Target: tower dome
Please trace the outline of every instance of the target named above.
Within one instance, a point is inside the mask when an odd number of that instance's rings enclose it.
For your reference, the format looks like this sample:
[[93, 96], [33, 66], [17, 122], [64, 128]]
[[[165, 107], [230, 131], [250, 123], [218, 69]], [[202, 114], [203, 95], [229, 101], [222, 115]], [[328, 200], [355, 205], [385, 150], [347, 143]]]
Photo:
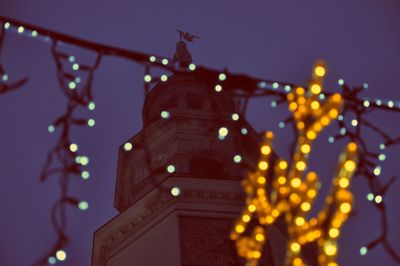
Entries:
[[197, 76], [192, 73], [175, 74], [167, 80], [169, 81], [159, 83], [149, 92], [145, 100], [142, 112], [143, 118], [143, 124], [145, 127], [160, 118], [161, 112], [165, 111], [171, 113], [178, 113], [182, 115], [191, 113], [192, 114], [201, 114], [215, 117], [216, 119], [228, 116], [235, 111], [234, 102], [229, 92], [217, 93], [212, 89], [212, 85], [202, 80]]

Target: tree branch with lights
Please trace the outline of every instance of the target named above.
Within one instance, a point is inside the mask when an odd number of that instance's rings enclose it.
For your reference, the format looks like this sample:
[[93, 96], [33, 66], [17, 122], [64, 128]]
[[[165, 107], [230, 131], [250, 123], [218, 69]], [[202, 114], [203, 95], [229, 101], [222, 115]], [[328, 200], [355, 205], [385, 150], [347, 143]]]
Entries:
[[[87, 108], [92, 112], [95, 108], [92, 85], [93, 79], [103, 57], [109, 56], [127, 59], [143, 66], [144, 70], [144, 94], [148, 92], [154, 82], [167, 82], [169, 73], [190, 73], [212, 84], [211, 89], [216, 93], [230, 92], [239, 100], [238, 113], [244, 117], [250, 99], [257, 97], [264, 97], [274, 99], [270, 105], [274, 108], [287, 102], [294, 115], [279, 123], [279, 127], [291, 126], [296, 140], [290, 146], [290, 154], [296, 155], [287, 162], [280, 161], [274, 171], [278, 178], [271, 185], [277, 192], [271, 199], [263, 199], [262, 203], [272, 209], [261, 211], [259, 206], [249, 210], [248, 217], [256, 212], [265, 218], [264, 223], [269, 224], [281, 214], [285, 216], [290, 228], [289, 235], [291, 239], [287, 263], [297, 265], [303, 264], [297, 253], [303, 243], [318, 239], [320, 250], [320, 260], [324, 263], [335, 265], [336, 242], [341, 224], [345, 221], [351, 208], [351, 195], [347, 187], [353, 174], [365, 177], [368, 181], [370, 192], [366, 198], [376, 207], [381, 216], [381, 234], [360, 249], [360, 255], [366, 255], [368, 251], [380, 244], [392, 259], [400, 264], [400, 256], [388, 239], [389, 227], [384, 196], [389, 192], [394, 180], [394, 176], [385, 184], [377, 178], [381, 175], [380, 163], [386, 159], [385, 150], [400, 143], [400, 135], [393, 137], [368, 120], [365, 115], [372, 112], [381, 112], [400, 113], [400, 103], [392, 100], [370, 99], [363, 98], [359, 95], [364, 92], [368, 85], [352, 88], [348, 87], [343, 80], [338, 80], [343, 89], [340, 95], [322, 91], [322, 66], [315, 68], [313, 81], [307, 90], [302, 86], [291, 83], [255, 78], [248, 75], [215, 70], [190, 63], [186, 65], [177, 65], [174, 60], [87, 41], [9, 18], [0, 17], [1, 28], [0, 37], [0, 51], [1, 53], [5, 35], [9, 33], [26, 36], [52, 44], [52, 53], [60, 89], [67, 100], [66, 111], [49, 125], [48, 132], [60, 132], [57, 142], [48, 155], [39, 180], [44, 181], [54, 175], [59, 177], [60, 194], [53, 207], [51, 216], [54, 228], [58, 236], [55, 244], [37, 261], [36, 265], [54, 264], [59, 260], [66, 260], [65, 249], [68, 243], [66, 228], [67, 215], [66, 206], [71, 205], [83, 209], [88, 208], [88, 203], [69, 196], [68, 181], [71, 176], [80, 175], [84, 180], [90, 177], [89, 171], [83, 168], [89, 161], [89, 157], [78, 153], [78, 144], [69, 139], [71, 130], [74, 126], [94, 126], [95, 119], [76, 117], [75, 112], [79, 108]], [[333, 182], [331, 197], [327, 201], [327, 208], [314, 220], [306, 221], [305, 215], [312, 204], [313, 194], [317, 187], [317, 175], [310, 173], [303, 178], [308, 153], [311, 149], [312, 137], [316, 138], [319, 132], [334, 120], [337, 121], [338, 133], [329, 138], [329, 143], [341, 139], [350, 142], [344, 156], [339, 161], [339, 167]], [[241, 243], [240, 247], [248, 251], [245, 243], [251, 239], [256, 245], [250, 256], [240, 248], [240, 253], [255, 263], [260, 252], [258, 245], [262, 244], [268, 234], [264, 227], [259, 227], [249, 239], [244, 238], [241, 227], [237, 227], [233, 237]], [[27, 82], [26, 78], [14, 80], [5, 70], [0, 63], [0, 93], [10, 92], [19, 88]], [[60, 45], [81, 48], [96, 55], [95, 63], [89, 65], [78, 63], [74, 54], [60, 51]], [[248, 188], [254, 191], [251, 197], [260, 200], [261, 195], [253, 194], [265, 185], [262, 179], [256, 178], [258, 174], [266, 175], [265, 163], [259, 170], [245, 179]], [[378, 151], [374, 151], [362, 134], [365, 129], [374, 131], [382, 140]], [[261, 159], [268, 164], [268, 146], [271, 150], [272, 134], [266, 134], [266, 144], [261, 150]], [[155, 68], [165, 71], [160, 77], [152, 76], [150, 71]], [[349, 166], [349, 161], [358, 163], [356, 169]], [[249, 218], [243, 214], [241, 220], [244, 224]], [[332, 226], [334, 221], [340, 221], [340, 226]], [[349, 115], [355, 115], [354, 119], [348, 121]], [[307, 116], [313, 119], [313, 123], [306, 119]]]
[[[322, 79], [326, 73], [324, 65], [319, 62], [314, 69], [314, 77], [308, 92], [300, 86], [287, 95], [288, 106], [293, 115], [298, 133], [296, 149], [292, 156], [292, 163], [290, 167], [287, 161], [279, 159], [272, 164], [271, 160], [273, 133], [269, 131], [265, 135], [265, 142], [260, 148], [261, 156], [257, 170], [249, 175], [242, 183], [247, 196], [246, 207], [231, 233], [231, 238], [236, 242], [239, 255], [247, 259], [250, 266], [256, 266], [262, 255], [262, 248], [268, 234], [267, 227], [275, 222], [281, 216], [283, 215], [288, 226], [288, 250], [286, 258], [286, 265], [301, 266], [305, 264], [301, 256], [302, 245], [316, 241], [319, 249], [318, 262], [321, 266], [336, 266], [337, 240], [340, 233], [340, 229], [346, 220], [352, 208], [352, 195], [349, 188], [351, 178], [355, 172], [357, 160], [357, 145], [353, 143], [348, 144], [346, 151], [340, 156], [336, 174], [332, 182], [332, 190], [326, 201], [326, 207], [314, 218], [306, 219], [317, 195], [317, 191], [320, 186], [318, 175], [312, 171], [305, 174], [308, 159], [312, 149], [312, 145], [319, 133], [337, 117], [343, 104], [343, 100], [340, 94], [332, 94], [323, 105], [318, 98], [322, 90]], [[247, 226], [251, 222], [253, 217], [257, 220], [259, 225], [255, 226], [249, 236], [245, 234]], [[272, 184], [267, 184], [267, 175], [272, 173], [274, 178]], [[273, 190], [269, 195], [267, 191], [267, 186], [272, 186]]]

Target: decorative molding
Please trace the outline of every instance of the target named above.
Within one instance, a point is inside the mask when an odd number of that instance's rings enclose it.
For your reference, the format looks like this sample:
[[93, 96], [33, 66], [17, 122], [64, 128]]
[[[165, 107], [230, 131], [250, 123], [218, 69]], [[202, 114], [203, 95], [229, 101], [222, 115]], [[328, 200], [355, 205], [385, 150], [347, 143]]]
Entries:
[[[233, 192], [227, 191], [203, 189], [184, 189], [182, 194], [177, 198], [173, 197], [166, 191], [159, 191], [155, 193], [149, 198], [146, 201], [143, 206], [141, 213], [132, 218], [126, 223], [120, 226], [108, 234], [107, 235], [102, 244], [100, 250], [100, 257], [103, 263], [108, 259], [111, 251], [120, 243], [144, 224], [145, 224], [159, 212], [169, 206], [172, 202], [189, 200], [198, 202], [205, 201], [209, 202], [214, 201], [220, 202], [225, 201], [240, 203], [244, 201], [244, 195], [242, 191]], [[238, 208], [238, 212], [240, 212], [240, 208]], [[99, 264], [104, 265], [106, 264]]]

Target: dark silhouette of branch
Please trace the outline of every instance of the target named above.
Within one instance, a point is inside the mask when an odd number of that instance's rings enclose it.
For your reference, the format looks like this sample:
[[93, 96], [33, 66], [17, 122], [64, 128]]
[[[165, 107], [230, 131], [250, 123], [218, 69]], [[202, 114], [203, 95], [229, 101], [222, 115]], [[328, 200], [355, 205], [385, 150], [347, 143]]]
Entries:
[[[133, 61], [144, 66], [146, 75], [149, 75], [151, 66], [173, 73], [186, 73], [191, 71], [196, 76], [212, 84], [218, 84], [223, 89], [231, 92], [235, 97], [242, 98], [244, 103], [240, 112], [241, 116], [246, 113], [248, 99], [255, 97], [271, 97], [276, 100], [273, 106], [278, 106], [285, 102], [287, 93], [300, 85], [291, 83], [255, 78], [248, 75], [231, 73], [227, 70], [221, 71], [199, 66], [193, 70], [174, 64], [173, 60], [163, 57], [146, 54], [88, 41], [5, 17], [0, 17], [0, 21], [3, 25], [0, 37], [0, 53], [3, 43], [6, 29], [14, 28], [23, 29], [20, 33], [27, 32], [33, 37], [43, 37], [52, 42], [51, 50], [56, 67], [59, 87], [67, 99], [66, 111], [53, 122], [51, 131], [58, 130], [60, 134], [57, 143], [49, 152], [40, 177], [42, 182], [55, 175], [59, 176], [60, 196], [53, 206], [51, 215], [52, 223], [57, 235], [57, 239], [54, 245], [33, 265], [46, 265], [48, 258], [67, 245], [66, 224], [67, 220], [66, 206], [79, 204], [78, 200], [69, 196], [68, 191], [68, 182], [70, 177], [82, 173], [83, 164], [75, 148], [71, 148], [70, 132], [73, 126], [85, 126], [89, 120], [80, 118], [74, 116], [76, 108], [85, 107], [93, 101], [92, 84], [94, 74], [103, 56], [119, 57]], [[350, 88], [347, 84], [342, 84], [342, 94], [344, 102], [341, 118], [337, 121], [339, 133], [334, 136], [332, 140], [346, 139], [358, 143], [359, 162], [356, 174], [367, 179], [372, 196], [371, 202], [381, 214], [381, 234], [374, 240], [365, 246], [369, 250], [382, 243], [384, 249], [396, 262], [400, 263], [400, 256], [388, 239], [389, 229], [386, 206], [382, 196], [389, 192], [395, 178], [393, 177], [384, 185], [377, 177], [380, 173], [379, 161], [381, 154], [373, 151], [369, 148], [366, 140], [362, 135], [365, 129], [371, 130], [382, 139], [381, 150], [400, 144], [400, 136], [394, 137], [389, 136], [381, 127], [374, 124], [365, 119], [365, 115], [372, 112], [381, 111], [396, 113], [400, 113], [400, 105], [391, 101], [367, 100], [358, 96], [364, 91], [363, 87]], [[96, 54], [96, 60], [92, 66], [74, 63], [75, 67], [73, 74], [63, 68], [71, 56], [62, 52], [57, 49], [60, 42], [73, 46], [80, 47]], [[27, 78], [11, 83], [5, 82], [9, 79], [0, 63], [0, 94], [19, 88], [27, 82]], [[154, 171], [146, 144], [144, 146], [147, 163], [150, 171]], [[346, 114], [354, 114], [356, 119], [351, 122], [353, 127], [346, 126]], [[77, 82], [78, 74], [85, 74], [85, 84]], [[294, 125], [294, 120], [288, 119], [282, 125]], [[150, 89], [149, 82], [145, 82], [145, 95]], [[319, 95], [321, 99], [332, 94], [327, 92]], [[221, 80], [221, 72], [227, 77]]]

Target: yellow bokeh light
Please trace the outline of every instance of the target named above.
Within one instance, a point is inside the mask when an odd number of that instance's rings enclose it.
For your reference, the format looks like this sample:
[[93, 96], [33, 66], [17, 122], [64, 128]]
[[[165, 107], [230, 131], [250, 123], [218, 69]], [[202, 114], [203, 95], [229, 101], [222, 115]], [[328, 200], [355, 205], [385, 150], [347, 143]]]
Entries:
[[348, 144], [348, 150], [353, 152], [356, 151], [357, 147], [356, 143], [352, 142]]
[[310, 232], [306, 234], [306, 238], [308, 242], [310, 242], [314, 241], [314, 233]]
[[250, 215], [245, 214], [245, 215], [242, 216], [242, 221], [245, 222], [249, 222], [251, 218]]
[[332, 222], [332, 227], [335, 228], [339, 228], [341, 226], [342, 222], [338, 219], [334, 219]]
[[311, 92], [314, 94], [318, 94], [321, 93], [322, 89], [320, 85], [318, 84], [312, 84], [310, 90], [311, 88]]
[[283, 195], [286, 195], [289, 191], [290, 190], [286, 187], [280, 187], [279, 189], [279, 193]]
[[313, 140], [316, 138], [316, 134], [315, 131], [313, 131], [311, 130], [307, 132], [306, 135], [308, 139]]
[[257, 234], [256, 234], [255, 238], [256, 240], [262, 242], [260, 241], [264, 241], [265, 238], [263, 234], [259, 233]]
[[271, 150], [271, 148], [269, 146], [265, 145], [261, 147], [261, 152], [263, 155], [267, 155], [270, 154]]
[[65, 251], [63, 250], [58, 250], [56, 253], [56, 258], [60, 261], [65, 261], [67, 257], [67, 255]]
[[302, 259], [298, 258], [295, 258], [293, 261], [293, 265], [295, 266], [299, 266], [303, 265], [303, 263]]
[[332, 238], [337, 238], [339, 235], [340, 231], [336, 228], [331, 228], [329, 231], [329, 236]]
[[326, 70], [323, 66], [319, 65], [315, 67], [314, 72], [316, 76], [321, 77], [325, 76], [326, 72]]
[[337, 109], [333, 109], [329, 111], [329, 116], [333, 119], [335, 119], [339, 114], [339, 113]]
[[290, 201], [296, 204], [299, 204], [301, 201], [301, 199], [299, 195], [295, 193], [292, 193], [289, 197]]
[[280, 185], [284, 185], [286, 182], [286, 177], [282, 176], [280, 176], [280, 178], [279, 176], [277, 180]]
[[274, 222], [274, 218], [271, 216], [267, 216], [265, 220], [267, 224], [272, 224]]
[[344, 164], [345, 169], [350, 172], [355, 170], [356, 166], [355, 162], [351, 160], [347, 160]]
[[340, 208], [340, 210], [344, 213], [349, 213], [351, 210], [351, 204], [346, 202], [344, 203], [342, 203], [339, 208]]
[[267, 139], [269, 139], [273, 138], [274, 135], [272, 131], [267, 131], [265, 135]]
[[303, 105], [307, 102], [306, 101], [305, 97], [302, 96], [298, 98], [298, 102], [299, 104], [302, 108], [302, 110], [300, 111], [304, 112], [305, 110], [305, 108], [301, 105]]
[[264, 176], [260, 176], [257, 178], [257, 182], [260, 184], [265, 184], [266, 182], [266, 178]]
[[300, 206], [301, 210], [305, 212], [309, 211], [311, 208], [311, 204], [308, 202], [303, 202]]
[[261, 170], [267, 170], [269, 166], [267, 162], [265, 161], [260, 161], [258, 164], [258, 168]]
[[286, 161], [280, 161], [279, 164], [279, 168], [282, 169], [286, 169], [288, 165]]
[[296, 163], [296, 169], [300, 171], [301, 171], [305, 170], [306, 166], [306, 163], [304, 161], [300, 161]]
[[289, 110], [293, 111], [292, 112], [296, 110], [297, 108], [297, 104], [295, 102], [291, 102], [289, 105]]
[[259, 251], [254, 251], [252, 254], [253, 257], [256, 258], [260, 258], [261, 256], [261, 252]]
[[304, 144], [301, 146], [301, 150], [304, 154], [308, 154], [311, 150], [311, 146], [308, 144]]
[[295, 242], [291, 244], [290, 247], [291, 251], [296, 253], [300, 251], [301, 247], [299, 243]]
[[324, 249], [326, 254], [330, 256], [335, 255], [337, 252], [337, 248], [336, 246], [332, 244], [329, 244], [325, 246]]
[[339, 181], [339, 186], [342, 188], [347, 188], [349, 185], [350, 184], [349, 179], [345, 178], [340, 178]]
[[240, 233], [244, 232], [245, 228], [244, 226], [239, 224], [239, 226], [238, 224], [235, 228], [236, 232]]
[[317, 174], [314, 172], [309, 172], [307, 175], [307, 179], [313, 181], [317, 179]]
[[338, 102], [342, 101], [342, 97], [339, 93], [335, 93], [335, 94], [331, 96], [331, 97], [334, 102]]
[[327, 117], [325, 116], [323, 117], [322, 117], [320, 121], [323, 126], [325, 126], [329, 125], [330, 121], [331, 120]]
[[301, 181], [300, 178], [295, 178], [291, 180], [291, 186], [295, 188], [297, 188], [301, 185]]
[[299, 95], [304, 95], [305, 92], [304, 88], [300, 87], [299, 86], [296, 90], [296, 94]]
[[307, 195], [309, 198], [313, 198], [316, 197], [317, 191], [315, 189], [311, 189], [307, 191]]
[[320, 105], [318, 101], [312, 101], [311, 104], [311, 108], [314, 110], [316, 110], [320, 108]]
[[274, 209], [274, 211], [273, 209], [271, 213], [274, 218], [278, 217], [280, 214], [280, 212], [276, 209]]
[[300, 226], [304, 225], [305, 221], [306, 220], [302, 217], [297, 217], [295, 220], [296, 225]]
[[315, 131], [320, 132], [322, 129], [322, 124], [318, 122], [316, 122], [313, 127]]
[[248, 210], [251, 212], [255, 212], [256, 210], [256, 206], [254, 204], [250, 204], [248, 207]]

